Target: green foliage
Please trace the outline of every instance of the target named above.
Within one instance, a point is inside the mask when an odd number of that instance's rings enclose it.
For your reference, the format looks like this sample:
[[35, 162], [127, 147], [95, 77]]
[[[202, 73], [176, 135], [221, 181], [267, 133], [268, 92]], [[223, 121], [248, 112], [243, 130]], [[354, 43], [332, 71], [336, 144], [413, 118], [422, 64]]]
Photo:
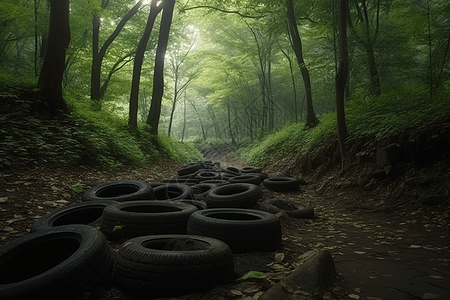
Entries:
[[250, 165], [260, 165], [266, 162], [271, 163], [283, 157], [297, 153], [303, 153], [319, 149], [323, 143], [329, 136], [333, 135], [336, 129], [336, 119], [333, 113], [324, 115], [320, 119], [321, 123], [313, 129], [307, 130], [304, 129], [304, 123], [290, 123], [281, 129], [266, 136], [263, 140], [255, 142], [248, 147], [242, 150], [242, 158]]
[[257, 271], [249, 271], [241, 277], [235, 280], [238, 281], [243, 281], [252, 278], [258, 279], [263, 278], [265, 278], [265, 274], [263, 272]]
[[[68, 118], [54, 119], [46, 119], [36, 115], [28, 115], [30, 101], [16, 100], [24, 98], [18, 93], [25, 91], [14, 87], [5, 89], [0, 94], [0, 98], [4, 107], [9, 113], [3, 114], [0, 118], [0, 134], [6, 138], [1, 141], [0, 154], [0, 168], [14, 166], [50, 166], [54, 165], [63, 166], [89, 166], [101, 169], [106, 169], [126, 165], [138, 166], [143, 165], [151, 165], [163, 158], [171, 159], [183, 163], [201, 159], [201, 155], [192, 144], [182, 144], [165, 136], [156, 139], [149, 134], [147, 126], [142, 126], [138, 132], [130, 131], [125, 119], [109, 113], [103, 110], [97, 105], [92, 105], [92, 101], [75, 94], [65, 94], [72, 114]], [[71, 189], [75, 192], [82, 186], [74, 185]], [[32, 91], [30, 87], [26, 92]]]
[[[448, 91], [443, 90], [435, 96], [434, 101], [430, 102], [426, 87], [420, 86], [405, 86], [372, 98], [366, 98], [362, 97], [348, 101], [346, 105], [346, 119], [349, 136], [347, 140], [370, 138], [380, 139], [393, 136], [413, 127], [427, 126], [450, 115], [450, 100]], [[241, 150], [241, 155], [248, 165], [261, 165], [265, 163], [272, 163], [281, 158], [298, 153], [304, 153], [319, 150], [329, 138], [335, 135], [337, 126], [335, 112], [321, 116], [321, 123], [313, 129], [304, 130], [304, 123], [288, 124], [280, 130], [266, 136], [263, 140], [255, 142], [248, 147]]]
[[164, 134], [158, 134], [158, 143], [160, 147], [160, 150], [165, 157], [166, 158], [171, 159], [177, 162], [184, 163], [201, 160], [202, 156], [192, 143], [182, 143], [175, 140], [171, 138]]
[[78, 183], [71, 185], [70, 188], [71, 189], [73, 194], [76, 195], [78, 195], [86, 189], [86, 184], [79, 182]]

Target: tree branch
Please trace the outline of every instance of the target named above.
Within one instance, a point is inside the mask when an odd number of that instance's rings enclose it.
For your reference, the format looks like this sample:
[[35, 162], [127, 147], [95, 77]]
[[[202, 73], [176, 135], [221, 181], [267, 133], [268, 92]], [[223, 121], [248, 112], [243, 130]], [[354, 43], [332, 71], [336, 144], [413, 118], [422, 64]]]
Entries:
[[265, 17], [265, 15], [255, 16], [247, 15], [243, 14], [238, 11], [232, 11], [226, 10], [211, 6], [207, 6], [206, 5], [202, 6], [197, 6], [193, 7], [183, 8], [182, 12], [190, 10], [203, 8], [215, 10], [225, 13], [230, 14], [236, 14], [242, 17], [247, 18], [259, 19]]

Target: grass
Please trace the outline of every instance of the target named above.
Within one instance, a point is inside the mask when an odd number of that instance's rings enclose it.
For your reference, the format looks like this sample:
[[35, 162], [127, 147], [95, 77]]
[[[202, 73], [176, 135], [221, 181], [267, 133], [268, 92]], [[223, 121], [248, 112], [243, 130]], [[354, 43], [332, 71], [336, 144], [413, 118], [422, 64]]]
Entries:
[[[361, 98], [352, 99], [346, 103], [346, 120], [349, 136], [348, 140], [371, 138], [380, 139], [393, 136], [410, 128], [425, 126], [432, 124], [450, 115], [450, 93], [445, 90], [436, 95], [433, 101], [429, 100], [427, 89], [420, 86], [409, 86], [385, 93], [380, 96], [367, 99]], [[329, 138], [336, 135], [336, 116], [334, 112], [323, 115], [319, 118], [321, 122], [317, 127], [304, 131], [304, 123], [289, 124], [278, 131], [266, 136], [263, 140], [256, 142], [241, 150], [241, 156], [247, 164], [259, 166], [265, 163], [272, 163], [281, 158], [298, 153], [306, 153], [312, 151], [319, 150]]]

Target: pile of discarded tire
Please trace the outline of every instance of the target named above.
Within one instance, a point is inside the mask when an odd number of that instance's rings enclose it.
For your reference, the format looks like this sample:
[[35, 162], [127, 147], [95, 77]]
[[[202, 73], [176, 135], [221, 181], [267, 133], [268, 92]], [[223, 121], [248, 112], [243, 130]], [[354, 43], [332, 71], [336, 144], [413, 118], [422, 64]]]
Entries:
[[[85, 191], [82, 202], [58, 209], [37, 220], [31, 227], [30, 233], [11, 242], [0, 248], [0, 299], [60, 299], [73, 297], [98, 285], [112, 284], [127, 294], [148, 299], [163, 297], [179, 296], [187, 293], [206, 290], [235, 279], [233, 254], [259, 251], [275, 251], [281, 246], [282, 232], [280, 220], [275, 214], [283, 210], [294, 218], [314, 218], [314, 212], [310, 206], [279, 199], [262, 199], [261, 185], [268, 189], [279, 192], [298, 190], [303, 181], [283, 174], [270, 178], [258, 168], [221, 168], [219, 163], [197, 162], [186, 166], [178, 172], [178, 177], [168, 179], [158, 183], [135, 180], [125, 180], [106, 182]], [[121, 245], [117, 253], [113, 252], [110, 244]]]

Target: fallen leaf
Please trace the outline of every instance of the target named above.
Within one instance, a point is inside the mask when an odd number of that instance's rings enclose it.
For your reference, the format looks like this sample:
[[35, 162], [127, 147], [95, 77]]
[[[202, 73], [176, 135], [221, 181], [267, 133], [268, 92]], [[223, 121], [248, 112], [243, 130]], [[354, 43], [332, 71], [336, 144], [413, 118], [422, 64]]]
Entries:
[[230, 292], [232, 295], [239, 296], [243, 296], [243, 293], [241, 291], [237, 290], [230, 290]]
[[437, 275], [430, 275], [431, 278], [438, 279], [444, 279], [444, 277]]
[[349, 298], [354, 299], [360, 299], [360, 296], [355, 294], [349, 294], [349, 296], [348, 294]]
[[354, 253], [359, 254], [361, 255], [367, 253], [363, 251], [354, 251]]
[[417, 245], [410, 245], [409, 249], [410, 248], [415, 249], [420, 248], [423, 246]]

